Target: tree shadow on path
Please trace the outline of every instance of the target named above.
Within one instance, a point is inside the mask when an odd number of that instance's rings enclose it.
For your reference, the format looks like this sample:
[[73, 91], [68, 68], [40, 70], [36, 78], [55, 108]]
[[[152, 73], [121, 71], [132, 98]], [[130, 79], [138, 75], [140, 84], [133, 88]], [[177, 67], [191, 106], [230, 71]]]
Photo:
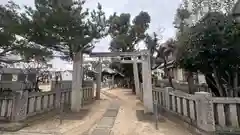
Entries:
[[84, 117], [88, 116], [89, 112], [90, 112], [89, 109], [81, 109], [80, 112], [73, 112], [69, 111], [63, 112], [62, 116], [62, 120], [79, 120], [84, 119]]
[[[144, 113], [144, 110], [136, 110], [136, 116], [138, 120], [138, 121], [147, 122], [152, 122], [150, 123], [156, 122], [156, 118], [157, 119], [155, 115], [153, 114], [155, 113]], [[161, 118], [163, 117], [159, 116], [158, 121], [164, 122], [165, 120]]]

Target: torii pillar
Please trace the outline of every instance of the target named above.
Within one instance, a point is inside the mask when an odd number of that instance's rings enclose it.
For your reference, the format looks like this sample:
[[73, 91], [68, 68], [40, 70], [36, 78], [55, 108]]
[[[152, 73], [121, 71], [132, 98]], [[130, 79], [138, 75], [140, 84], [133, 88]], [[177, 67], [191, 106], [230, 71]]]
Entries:
[[153, 104], [152, 87], [152, 79], [151, 72], [150, 59], [150, 55], [149, 53], [151, 52], [147, 52], [146, 54], [141, 56], [142, 58], [142, 72], [143, 88], [143, 103], [145, 108], [144, 112], [146, 113], [151, 112], [153, 112]]
[[101, 85], [102, 77], [102, 65], [101, 58], [99, 58], [99, 62], [96, 68], [97, 73], [96, 80], [96, 86], [97, 84], [96, 89], [96, 99], [99, 100], [100, 98]]
[[138, 68], [137, 61], [137, 57], [133, 57], [133, 65], [134, 79], [135, 83], [134, 81], [135, 85], [136, 95], [139, 96], [140, 94], [140, 84], [139, 77]]

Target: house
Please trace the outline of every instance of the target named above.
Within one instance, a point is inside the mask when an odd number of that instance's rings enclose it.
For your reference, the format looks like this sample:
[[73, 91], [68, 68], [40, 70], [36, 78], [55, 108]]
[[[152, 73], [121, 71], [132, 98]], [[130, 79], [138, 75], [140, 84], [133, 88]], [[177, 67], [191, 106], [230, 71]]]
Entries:
[[[170, 52], [168, 56], [166, 57], [167, 61], [167, 65], [166, 66], [170, 73], [170, 75], [172, 78], [172, 80], [178, 83], [187, 83], [187, 80], [188, 72], [183, 69], [180, 68], [175, 66], [175, 59], [176, 61], [175, 54], [173, 54], [177, 52]], [[193, 75], [195, 85], [196, 84], [204, 84], [206, 83], [204, 75], [203, 75], [200, 73], [194, 73]], [[167, 75], [164, 71], [164, 66], [165, 66], [163, 62], [159, 67], [160, 72], [159, 72], [161, 75], [158, 74], [158, 80], [159, 78], [163, 79], [167, 79]], [[167, 44], [161, 44], [164, 46]]]

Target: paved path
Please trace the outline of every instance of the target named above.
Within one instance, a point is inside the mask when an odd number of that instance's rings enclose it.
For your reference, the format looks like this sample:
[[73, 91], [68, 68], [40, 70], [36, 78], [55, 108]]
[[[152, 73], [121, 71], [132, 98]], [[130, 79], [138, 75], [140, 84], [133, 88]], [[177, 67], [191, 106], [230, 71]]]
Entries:
[[120, 107], [118, 114], [116, 118], [114, 126], [111, 129], [112, 132], [111, 135], [192, 135], [191, 133], [186, 131], [183, 127], [167, 120], [163, 122], [159, 122], [159, 130], [155, 130], [155, 124], [154, 117], [152, 116], [146, 116], [143, 112], [143, 107], [141, 103], [136, 99], [136, 96], [131, 93], [131, 90], [125, 89], [116, 89], [112, 90], [106, 91], [111, 96], [119, 101]]
[[137, 100], [135, 95], [133, 95], [129, 89], [114, 89], [112, 90], [103, 90], [101, 96], [102, 100], [97, 101], [93, 104], [85, 108], [88, 111], [75, 114], [70, 114], [64, 120], [62, 125], [59, 125], [59, 120], [56, 116], [43, 121], [38, 121], [30, 126], [19, 131], [14, 133], [1, 133], [4, 135], [67, 135], [192, 135], [183, 128], [181, 126], [166, 120], [166, 121], [159, 123], [159, 130], [155, 129], [154, 116], [146, 116], [143, 112], [143, 105]]

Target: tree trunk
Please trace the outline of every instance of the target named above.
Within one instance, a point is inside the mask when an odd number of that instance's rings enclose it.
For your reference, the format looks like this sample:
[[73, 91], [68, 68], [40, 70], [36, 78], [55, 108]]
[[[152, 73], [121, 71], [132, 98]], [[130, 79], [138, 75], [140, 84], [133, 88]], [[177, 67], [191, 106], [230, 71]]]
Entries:
[[196, 93], [196, 89], [194, 83], [193, 73], [189, 71], [186, 73], [188, 74], [187, 79], [189, 91], [189, 94], [194, 94], [195, 91]]
[[216, 83], [212, 75], [210, 74], [203, 74], [205, 75], [205, 79], [208, 86], [211, 90], [211, 91], [215, 96], [220, 97], [220, 93], [216, 86]]
[[174, 88], [174, 87], [171, 74], [170, 75], [170, 71], [169, 68], [167, 72], [168, 74], [168, 79], [171, 87]]
[[174, 88], [172, 80], [172, 77], [170, 73], [170, 69], [167, 68], [167, 62], [165, 58], [164, 61], [164, 71], [167, 75], [170, 86], [170, 87]]
[[237, 70], [234, 74], [234, 82], [233, 86], [234, 84], [233, 89], [233, 95], [234, 97], [238, 97], [238, 74]]
[[221, 97], [226, 97], [227, 95], [228, 94], [224, 91], [224, 87], [223, 89], [221, 82], [220, 84], [220, 79], [218, 74], [216, 68], [213, 68], [214, 76], [215, 77], [213, 77], [216, 83], [217, 88], [219, 91]]
[[82, 68], [83, 60], [83, 54], [82, 52], [78, 52], [74, 57], [73, 63], [73, 67], [72, 84], [71, 101], [71, 110], [75, 112], [79, 112], [81, 108], [82, 104], [82, 91], [83, 69], [82, 71], [83, 67]]
[[39, 81], [40, 81], [38, 76], [35, 84], [35, 92], [40, 92], [39, 85]]

